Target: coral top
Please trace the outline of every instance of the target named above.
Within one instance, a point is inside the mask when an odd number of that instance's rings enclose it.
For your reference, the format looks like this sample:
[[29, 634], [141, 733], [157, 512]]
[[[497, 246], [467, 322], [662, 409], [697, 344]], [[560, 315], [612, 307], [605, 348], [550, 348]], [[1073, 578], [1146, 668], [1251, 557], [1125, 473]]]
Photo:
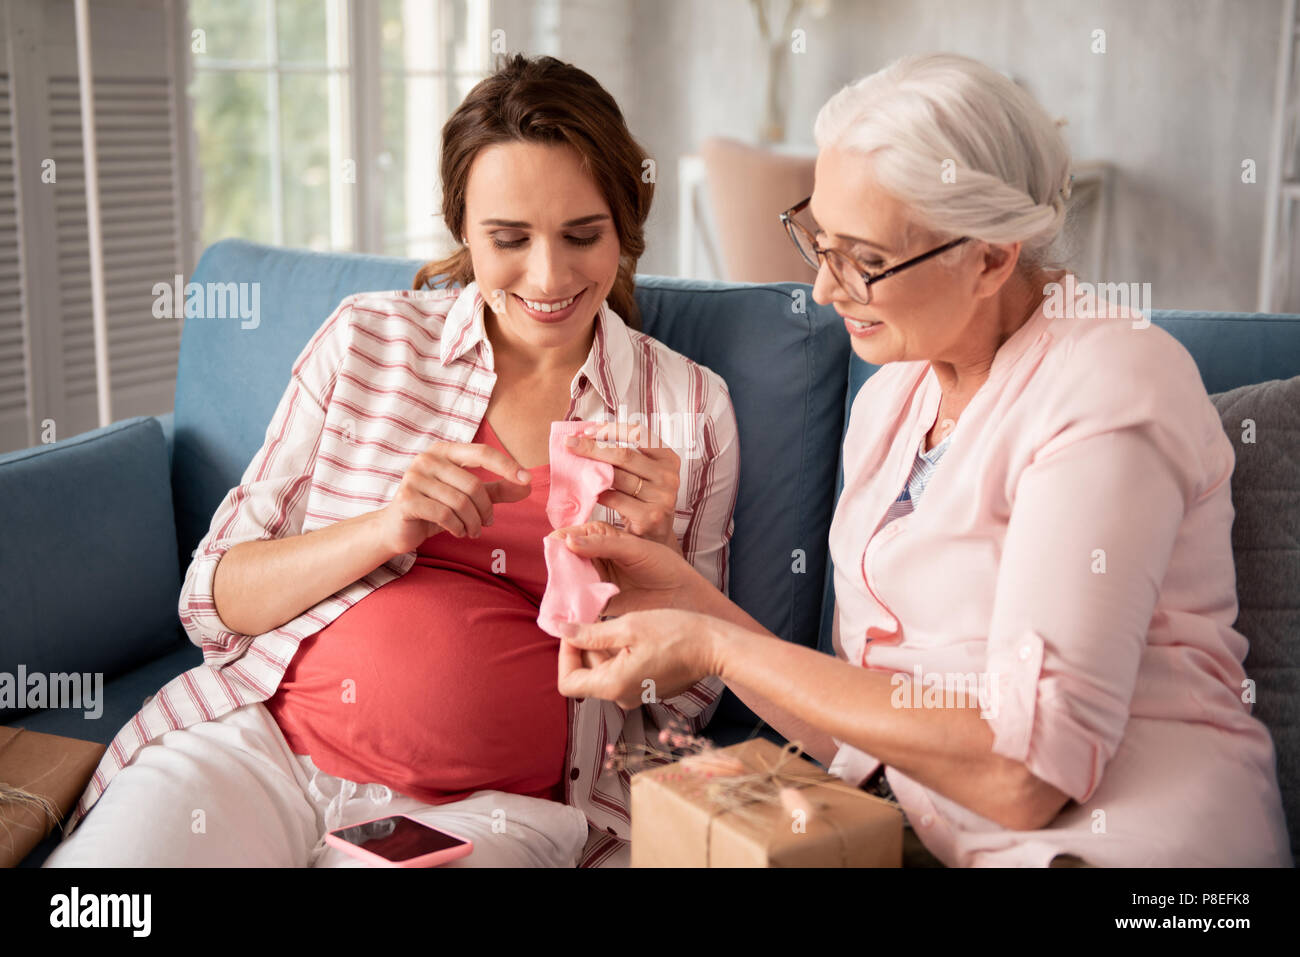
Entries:
[[[531, 469], [533, 492], [520, 503], [494, 503], [494, 521], [477, 540], [438, 533], [421, 544], [409, 573], [375, 590], [300, 645], [278, 688], [266, 704], [295, 753], [308, 754], [322, 771], [360, 783], [374, 781], [431, 804], [447, 803], [486, 788], [562, 801], [568, 730], [567, 701], [556, 689], [558, 642], [537, 628], [536, 619], [547, 579], [541, 539], [552, 530], [545, 511], [550, 482], [550, 465]], [[473, 441], [503, 448], [485, 417]], [[484, 469], [470, 469], [486, 482], [499, 477]]]

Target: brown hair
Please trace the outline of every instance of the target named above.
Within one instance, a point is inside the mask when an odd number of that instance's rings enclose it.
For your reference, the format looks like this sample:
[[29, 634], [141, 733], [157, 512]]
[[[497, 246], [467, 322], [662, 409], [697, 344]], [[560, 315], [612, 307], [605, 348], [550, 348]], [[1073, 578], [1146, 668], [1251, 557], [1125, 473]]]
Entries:
[[[640, 314], [633, 295], [636, 264], [645, 247], [644, 227], [654, 192], [653, 176], [648, 183], [642, 175], [647, 155], [630, 133], [618, 104], [598, 82], [585, 71], [547, 55], [531, 59], [516, 53], [499, 64], [495, 72], [477, 84], [443, 126], [440, 167], [443, 188], [442, 209], [445, 224], [457, 240], [464, 236], [466, 187], [471, 166], [480, 149], [498, 143], [516, 141], [565, 144], [575, 148], [609, 206], [621, 249], [618, 271], [607, 300], [629, 327], [640, 330]], [[468, 248], [463, 246], [446, 259], [426, 263], [416, 274], [412, 288], [421, 289], [439, 276], [439, 285], [466, 284], [475, 278]]]

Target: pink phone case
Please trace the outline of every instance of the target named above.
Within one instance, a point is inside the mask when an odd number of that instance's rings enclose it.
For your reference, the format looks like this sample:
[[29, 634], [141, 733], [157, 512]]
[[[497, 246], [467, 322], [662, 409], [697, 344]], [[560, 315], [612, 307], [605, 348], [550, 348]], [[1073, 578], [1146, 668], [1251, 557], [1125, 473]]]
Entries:
[[365, 849], [336, 835], [335, 831], [327, 832], [325, 836], [326, 843], [362, 860], [371, 866], [380, 867], [400, 867], [407, 868], [436, 866], [470, 854], [473, 849], [473, 842], [453, 832], [433, 827], [404, 814], [398, 815], [385, 815], [337, 830], [347, 830], [391, 817], [403, 817], [414, 822], [419, 827], [455, 838], [465, 843], [401, 861], [393, 861]]

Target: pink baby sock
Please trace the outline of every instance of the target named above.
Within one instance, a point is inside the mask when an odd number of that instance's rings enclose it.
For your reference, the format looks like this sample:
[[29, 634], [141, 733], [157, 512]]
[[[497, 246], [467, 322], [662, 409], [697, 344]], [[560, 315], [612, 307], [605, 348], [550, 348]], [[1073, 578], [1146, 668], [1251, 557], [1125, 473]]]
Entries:
[[[575, 554], [559, 539], [548, 536], [542, 540], [549, 581], [536, 619], [540, 628], [555, 637], [560, 637], [557, 627], [560, 622], [588, 623], [596, 621], [606, 602], [620, 590], [616, 585], [602, 581], [594, 565], [590, 560]], [[597, 423], [581, 421], [558, 421], [552, 423], [549, 445], [551, 482], [546, 510], [553, 529], [584, 523], [588, 518], [600, 493], [613, 486], [613, 465], [573, 454], [564, 444], [565, 438]]]
[[549, 444], [551, 484], [546, 509], [548, 518], [554, 529], [579, 524], [587, 520], [600, 493], [614, 485], [613, 465], [574, 454], [564, 443], [567, 436], [581, 433], [584, 429], [601, 423], [581, 421], [557, 421], [552, 423]]

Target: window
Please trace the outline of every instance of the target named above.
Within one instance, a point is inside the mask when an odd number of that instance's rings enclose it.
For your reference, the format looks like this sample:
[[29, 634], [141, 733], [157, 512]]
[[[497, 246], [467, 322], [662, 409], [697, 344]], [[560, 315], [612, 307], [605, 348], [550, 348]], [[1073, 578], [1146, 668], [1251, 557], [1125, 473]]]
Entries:
[[438, 167], [439, 134], [446, 117], [490, 67], [489, 0], [188, 0], [193, 79], [191, 85], [202, 214], [199, 248], [230, 235], [277, 245], [427, 258], [445, 253], [454, 242], [441, 225]]

